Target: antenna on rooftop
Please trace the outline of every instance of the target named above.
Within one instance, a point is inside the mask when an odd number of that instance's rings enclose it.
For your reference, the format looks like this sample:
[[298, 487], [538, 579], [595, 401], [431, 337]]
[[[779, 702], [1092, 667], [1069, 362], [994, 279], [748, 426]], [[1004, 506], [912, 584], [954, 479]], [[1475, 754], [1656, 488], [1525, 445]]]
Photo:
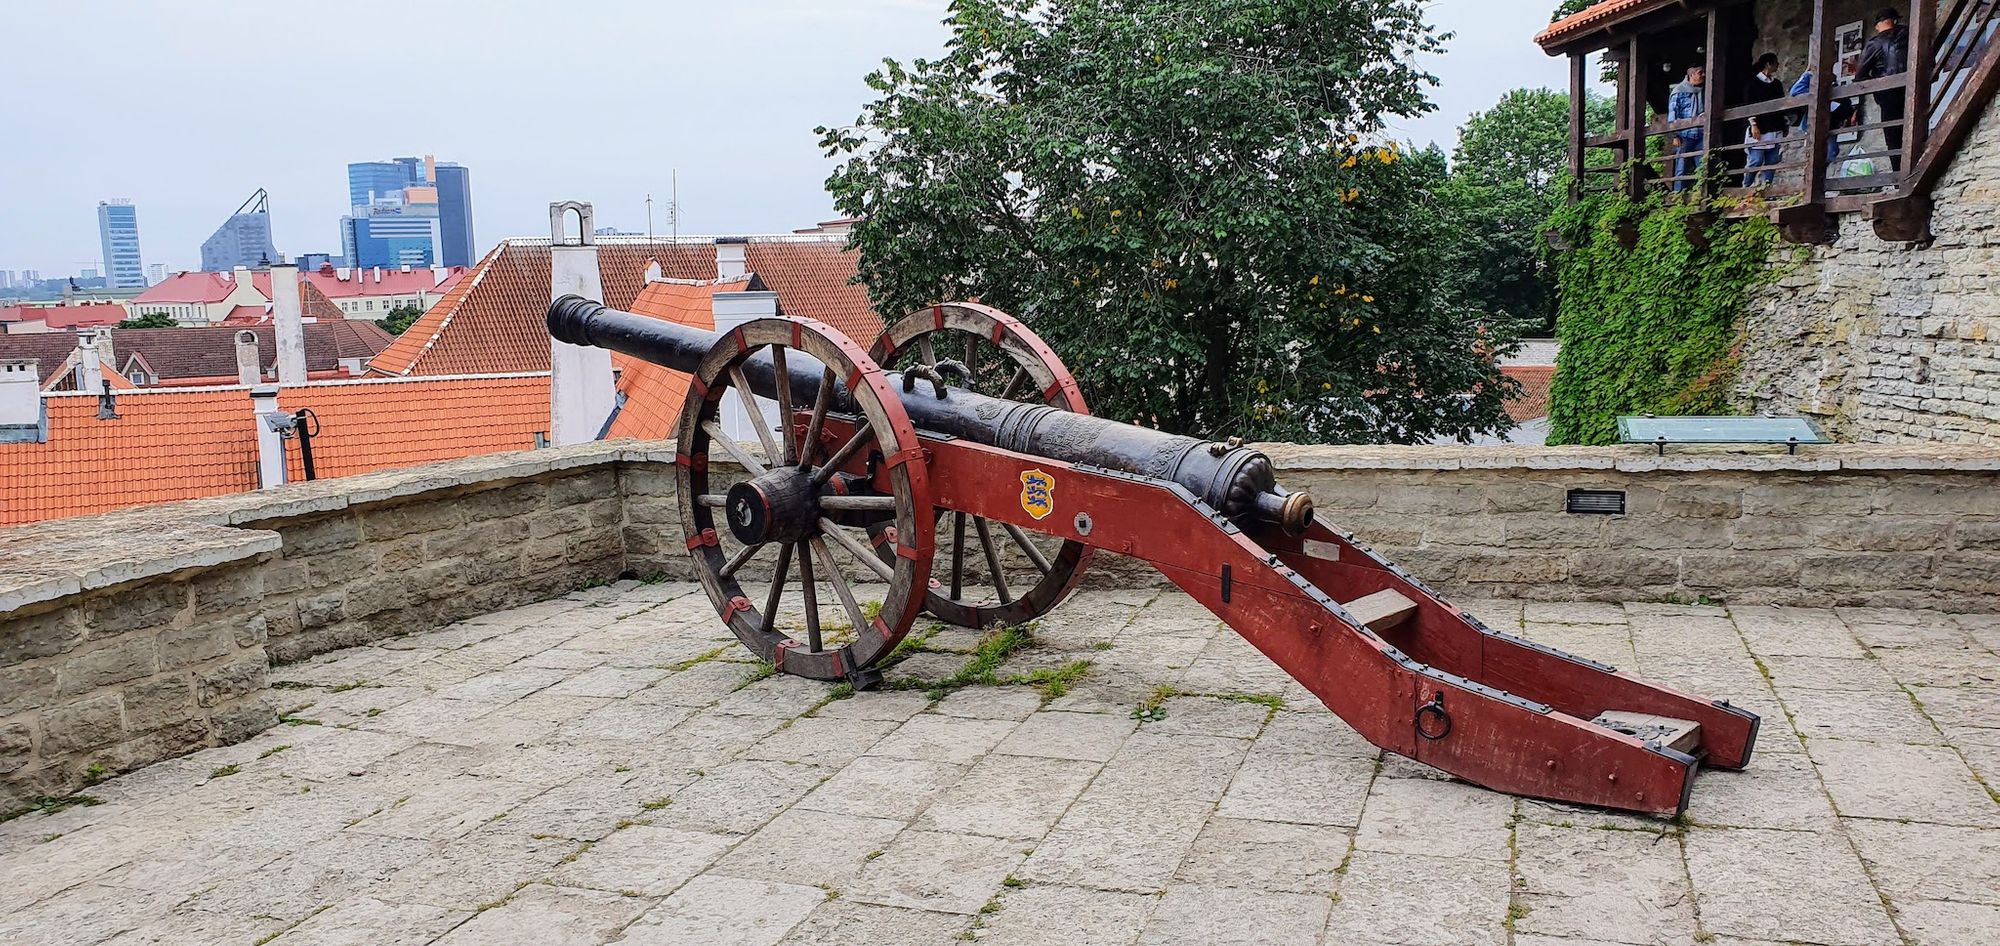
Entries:
[[674, 240], [678, 243], [678, 233], [681, 214], [681, 210], [678, 200], [677, 169], [673, 169], [671, 173], [671, 189], [668, 211], [669, 219], [672, 226]]
[[652, 210], [653, 201], [650, 192], [645, 196], [648, 241], [651, 242], [654, 237]]

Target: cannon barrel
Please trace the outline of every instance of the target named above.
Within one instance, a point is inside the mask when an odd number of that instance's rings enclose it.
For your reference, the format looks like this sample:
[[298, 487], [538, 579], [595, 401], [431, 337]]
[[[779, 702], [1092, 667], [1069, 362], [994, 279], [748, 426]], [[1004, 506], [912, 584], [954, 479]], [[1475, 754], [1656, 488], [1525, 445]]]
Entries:
[[[947, 388], [941, 396], [929, 380], [915, 379], [906, 392], [900, 373], [890, 373], [914, 427], [1032, 456], [1175, 482], [1234, 521], [1268, 521], [1294, 533], [1303, 532], [1313, 520], [1309, 496], [1278, 487], [1274, 467], [1266, 455], [1244, 446], [1213, 443], [1102, 418], [989, 396], [958, 388]], [[684, 325], [616, 310], [575, 295], [566, 295], [552, 302], [546, 319], [552, 338], [570, 344], [602, 347], [691, 374], [721, 335]], [[755, 394], [775, 398], [775, 368], [767, 353], [760, 353], [744, 365], [745, 380]], [[823, 373], [815, 367], [790, 362], [793, 403], [810, 403], [816, 398]], [[853, 409], [844, 384], [838, 381], [830, 402], [835, 410]]]

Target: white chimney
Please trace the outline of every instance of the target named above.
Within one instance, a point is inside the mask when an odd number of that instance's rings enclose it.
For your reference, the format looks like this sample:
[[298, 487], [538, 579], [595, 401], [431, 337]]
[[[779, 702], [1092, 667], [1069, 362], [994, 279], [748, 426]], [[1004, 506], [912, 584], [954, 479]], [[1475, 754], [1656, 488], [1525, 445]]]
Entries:
[[104, 379], [101, 361], [101, 353], [96, 345], [95, 332], [79, 333], [76, 354], [75, 378], [78, 391], [93, 394], [101, 394], [104, 389]]
[[[615, 408], [615, 386], [609, 350], [597, 347], [572, 345], [551, 339], [551, 435], [556, 446], [595, 441]], [[601, 302], [603, 294], [596, 250], [594, 243], [592, 206], [586, 202], [563, 202], [550, 204], [551, 242], [551, 300], [570, 293]], [[574, 211], [578, 221], [578, 236], [572, 241], [565, 233], [565, 220]]]
[[[769, 291], [718, 291], [711, 296], [712, 311], [716, 332], [724, 333], [755, 319], [777, 316], [778, 310], [777, 293]], [[756, 428], [749, 423], [748, 416], [740, 399], [730, 397], [722, 402], [719, 421], [726, 433], [740, 441], [754, 441], [758, 436]], [[776, 401], [759, 396], [754, 399], [764, 416], [768, 430], [779, 430], [780, 422]]]
[[744, 275], [747, 271], [746, 255], [748, 239], [739, 237], [727, 237], [716, 239], [716, 265], [718, 278], [727, 279]]
[[262, 379], [259, 349], [256, 333], [247, 329], [238, 331], [235, 336], [235, 351], [238, 376], [238, 383], [245, 386], [254, 386], [260, 383]]
[[273, 315], [278, 381], [281, 385], [303, 384], [307, 379], [307, 366], [302, 321], [302, 307], [297, 269], [293, 265], [281, 264], [272, 266], [270, 273], [272, 292]]
[[39, 426], [42, 420], [40, 381], [37, 361], [32, 360], [0, 360], [0, 428], [19, 426]]
[[291, 421], [280, 410], [278, 403], [279, 387], [270, 385], [255, 386], [250, 391], [258, 450], [258, 471], [260, 488], [269, 489], [285, 484], [287, 476], [283, 431]]
[[236, 266], [229, 276], [235, 281], [237, 285], [247, 285], [251, 284], [251, 277], [249, 269], [243, 266]]

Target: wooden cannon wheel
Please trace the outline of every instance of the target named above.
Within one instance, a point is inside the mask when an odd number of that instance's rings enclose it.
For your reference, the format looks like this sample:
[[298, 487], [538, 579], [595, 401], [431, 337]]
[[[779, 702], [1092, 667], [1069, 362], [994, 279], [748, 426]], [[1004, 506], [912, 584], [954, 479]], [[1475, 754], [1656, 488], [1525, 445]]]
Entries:
[[[676, 461], [682, 521], [697, 576], [727, 625], [750, 651], [786, 672], [817, 679], [872, 683], [865, 671], [890, 653], [923, 609], [932, 565], [935, 520], [929, 483], [914, 429], [884, 373], [858, 344], [826, 325], [809, 319], [771, 318], [752, 321], [724, 334], [703, 358], [694, 376], [679, 426]], [[777, 432], [744, 376], [753, 357], [767, 350], [775, 373]], [[837, 380], [846, 384], [858, 414], [832, 416], [855, 432], [838, 446], [828, 442], [827, 425]], [[808, 407], [793, 400], [788, 367], [823, 365], [817, 399]], [[724, 490], [710, 484], [710, 450], [717, 450], [744, 468], [749, 478]], [[868, 545], [866, 526], [877, 522], [915, 540], [884, 558]], [[723, 404], [734, 399], [763, 456], [723, 431]], [[870, 615], [856, 595], [856, 575], [885, 582], [878, 614]], [[767, 560], [773, 577], [754, 590], [741, 583], [747, 565]], [[841, 616], [830, 622], [821, 612], [821, 587], [830, 586]], [[720, 529], [715, 521], [718, 509], [726, 513]], [[851, 472], [865, 462], [868, 475]]]
[[[1043, 404], [1081, 414], [1090, 413], [1077, 382], [1057, 354], [1019, 320], [997, 309], [974, 303], [947, 303], [912, 312], [888, 328], [872, 345], [869, 356], [889, 370], [915, 371], [936, 381], [1007, 399]], [[932, 580], [925, 610], [941, 620], [961, 627], [984, 628], [998, 623], [1019, 624], [1040, 616], [1058, 605], [1080, 580], [1092, 550], [1082, 543], [1031, 535], [1016, 526], [949, 510], [950, 528], [936, 551], [945, 577]], [[1002, 555], [1010, 543], [1037, 575], [1030, 586], [1009, 587]], [[969, 556], [994, 581], [990, 592], [965, 585], [965, 565]], [[886, 525], [873, 530], [879, 542], [888, 534]]]

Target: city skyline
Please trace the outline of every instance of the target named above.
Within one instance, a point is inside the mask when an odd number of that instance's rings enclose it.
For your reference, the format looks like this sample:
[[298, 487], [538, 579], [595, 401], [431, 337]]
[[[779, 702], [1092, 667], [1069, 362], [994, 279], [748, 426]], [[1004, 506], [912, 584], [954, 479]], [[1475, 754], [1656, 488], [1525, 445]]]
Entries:
[[[822, 185], [834, 163], [822, 156], [813, 127], [850, 122], [871, 95], [862, 78], [885, 58], [936, 57], [946, 37], [943, 0], [774, 0], [756, 5], [606, 4], [560, 9], [441, 2], [426, 15], [455, 26], [426, 36], [421, 95], [361, 101], [321, 92], [284, 106], [241, 100], [240, 79], [247, 69], [277, 87], [322, 88], [324, 74], [410, 69], [409, 48], [355, 46], [343, 32], [282, 26], [258, 5], [223, 2], [193, 10], [140, 3], [89, 2], [22, 9], [12, 21], [25, 35], [88, 36], [94, 53], [111, 60], [144, 61], [162, 48], [177, 49], [175, 69], [157, 70], [147, 82], [159, 102], [219, 102], [215, 110], [165, 105], [130, 117], [120, 134], [137, 141], [192, 141], [189, 147], [103, 148], [87, 134], [32, 136], [0, 159], [0, 178], [38, 183], [0, 193], [0, 268], [70, 275], [101, 252], [88, 214], [105, 193], [128, 196], [147, 209], [146, 258], [176, 271], [194, 268], [222, 213], [260, 186], [270, 191], [274, 245], [289, 256], [339, 250], [336, 225], [351, 206], [342, 186], [346, 164], [380, 155], [441, 154], [479, 171], [475, 259], [501, 238], [542, 233], [550, 200], [590, 199], [602, 225], [644, 233], [650, 193], [654, 228], [666, 233], [670, 181], [678, 170], [682, 233], [786, 232], [836, 215]], [[1458, 123], [1499, 97], [1490, 77], [1510, 74], [1518, 84], [1566, 88], [1564, 65], [1543, 55], [1529, 39], [1549, 18], [1546, 0], [1432, 4], [1429, 13], [1441, 31], [1455, 31], [1448, 57], [1426, 57], [1424, 65], [1441, 76], [1432, 114], [1390, 122], [1390, 136], [1451, 146]], [[123, 93], [125, 78], [74, 70], [63, 44], [27, 44], [0, 64], [0, 79], [24, 104], [15, 119], [26, 127], [67, 127], [94, 103]], [[345, 11], [357, 23], [401, 16], [405, 7], [363, 1]]]

